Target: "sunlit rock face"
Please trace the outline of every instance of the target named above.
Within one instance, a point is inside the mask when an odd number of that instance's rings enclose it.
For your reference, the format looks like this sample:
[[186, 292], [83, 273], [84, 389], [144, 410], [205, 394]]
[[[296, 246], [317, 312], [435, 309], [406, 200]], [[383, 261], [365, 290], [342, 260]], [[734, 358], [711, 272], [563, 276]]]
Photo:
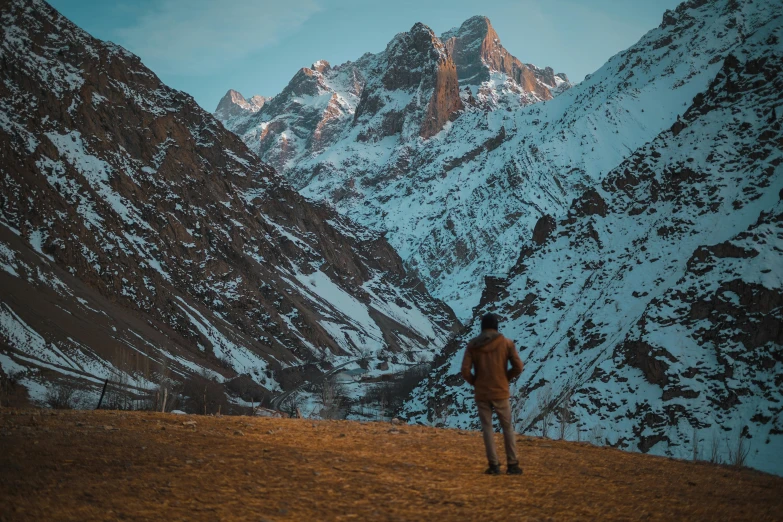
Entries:
[[460, 85], [482, 86], [491, 80], [493, 72], [502, 74], [516, 85], [516, 92], [530, 96], [531, 101], [547, 101], [570, 85], [567, 76], [561, 73], [557, 74], [549, 67], [540, 69], [531, 64], [524, 64], [505, 49], [487, 17], [477, 16], [469, 19], [458, 28], [444, 33], [441, 38], [457, 67]]
[[229, 90], [219, 103], [214, 115], [221, 120], [226, 120], [248, 113], [254, 113], [262, 109], [266, 100], [263, 96], [256, 95], [247, 100], [238, 92], [234, 90]]

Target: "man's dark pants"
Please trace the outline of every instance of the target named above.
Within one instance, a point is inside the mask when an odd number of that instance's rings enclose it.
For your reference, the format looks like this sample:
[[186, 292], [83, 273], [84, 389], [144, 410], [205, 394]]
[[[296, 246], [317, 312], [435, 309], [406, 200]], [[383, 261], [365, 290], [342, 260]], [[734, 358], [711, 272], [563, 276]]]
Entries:
[[494, 438], [494, 432], [492, 420], [492, 411], [496, 413], [503, 432], [507, 461], [507, 465], [513, 466], [518, 464], [518, 460], [514, 430], [509, 399], [503, 399], [501, 400], [481, 401], [477, 400], [476, 402], [482, 427], [484, 443], [488, 462], [492, 465], [499, 465], [499, 459], [497, 454], [497, 450]]

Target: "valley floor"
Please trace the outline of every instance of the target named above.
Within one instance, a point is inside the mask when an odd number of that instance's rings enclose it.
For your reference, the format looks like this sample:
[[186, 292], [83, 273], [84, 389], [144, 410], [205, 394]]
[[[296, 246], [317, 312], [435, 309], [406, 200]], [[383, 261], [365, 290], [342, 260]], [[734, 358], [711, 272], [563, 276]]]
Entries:
[[383, 423], [237, 417], [209, 417], [148, 413], [18, 410], [0, 409], [0, 520], [349, 520], [537, 520], [604, 519], [681, 520], [771, 520], [783, 517], [783, 478], [752, 471], [622, 452], [584, 444], [518, 437], [524, 476], [485, 476], [482, 440], [479, 433]]

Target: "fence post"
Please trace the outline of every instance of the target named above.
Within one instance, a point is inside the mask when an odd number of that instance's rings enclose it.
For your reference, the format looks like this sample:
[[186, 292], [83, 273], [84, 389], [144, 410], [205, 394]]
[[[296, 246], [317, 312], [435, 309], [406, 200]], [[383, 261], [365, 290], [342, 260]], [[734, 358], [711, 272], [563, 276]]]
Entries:
[[164, 388], [164, 395], [161, 412], [164, 412], [165, 414], [165, 409], [167, 400], [167, 396], [168, 392], [167, 388]]
[[106, 379], [103, 387], [102, 391], [96, 410], [100, 409], [108, 384], [108, 379]]

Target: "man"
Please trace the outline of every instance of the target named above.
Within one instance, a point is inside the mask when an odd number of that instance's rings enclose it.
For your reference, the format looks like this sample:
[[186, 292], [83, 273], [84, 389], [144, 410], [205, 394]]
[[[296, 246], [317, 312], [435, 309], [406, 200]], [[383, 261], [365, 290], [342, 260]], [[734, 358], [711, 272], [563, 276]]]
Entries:
[[495, 443], [492, 416], [493, 409], [497, 415], [503, 432], [507, 462], [507, 474], [523, 474], [518, 462], [509, 398], [509, 382], [521, 374], [523, 366], [513, 342], [498, 332], [498, 317], [493, 314], [486, 314], [481, 321], [481, 334], [469, 342], [466, 349], [461, 370], [463, 378], [475, 388], [475, 397], [483, 432], [483, 436], [489, 467], [484, 473], [494, 475], [500, 474], [500, 466]]

